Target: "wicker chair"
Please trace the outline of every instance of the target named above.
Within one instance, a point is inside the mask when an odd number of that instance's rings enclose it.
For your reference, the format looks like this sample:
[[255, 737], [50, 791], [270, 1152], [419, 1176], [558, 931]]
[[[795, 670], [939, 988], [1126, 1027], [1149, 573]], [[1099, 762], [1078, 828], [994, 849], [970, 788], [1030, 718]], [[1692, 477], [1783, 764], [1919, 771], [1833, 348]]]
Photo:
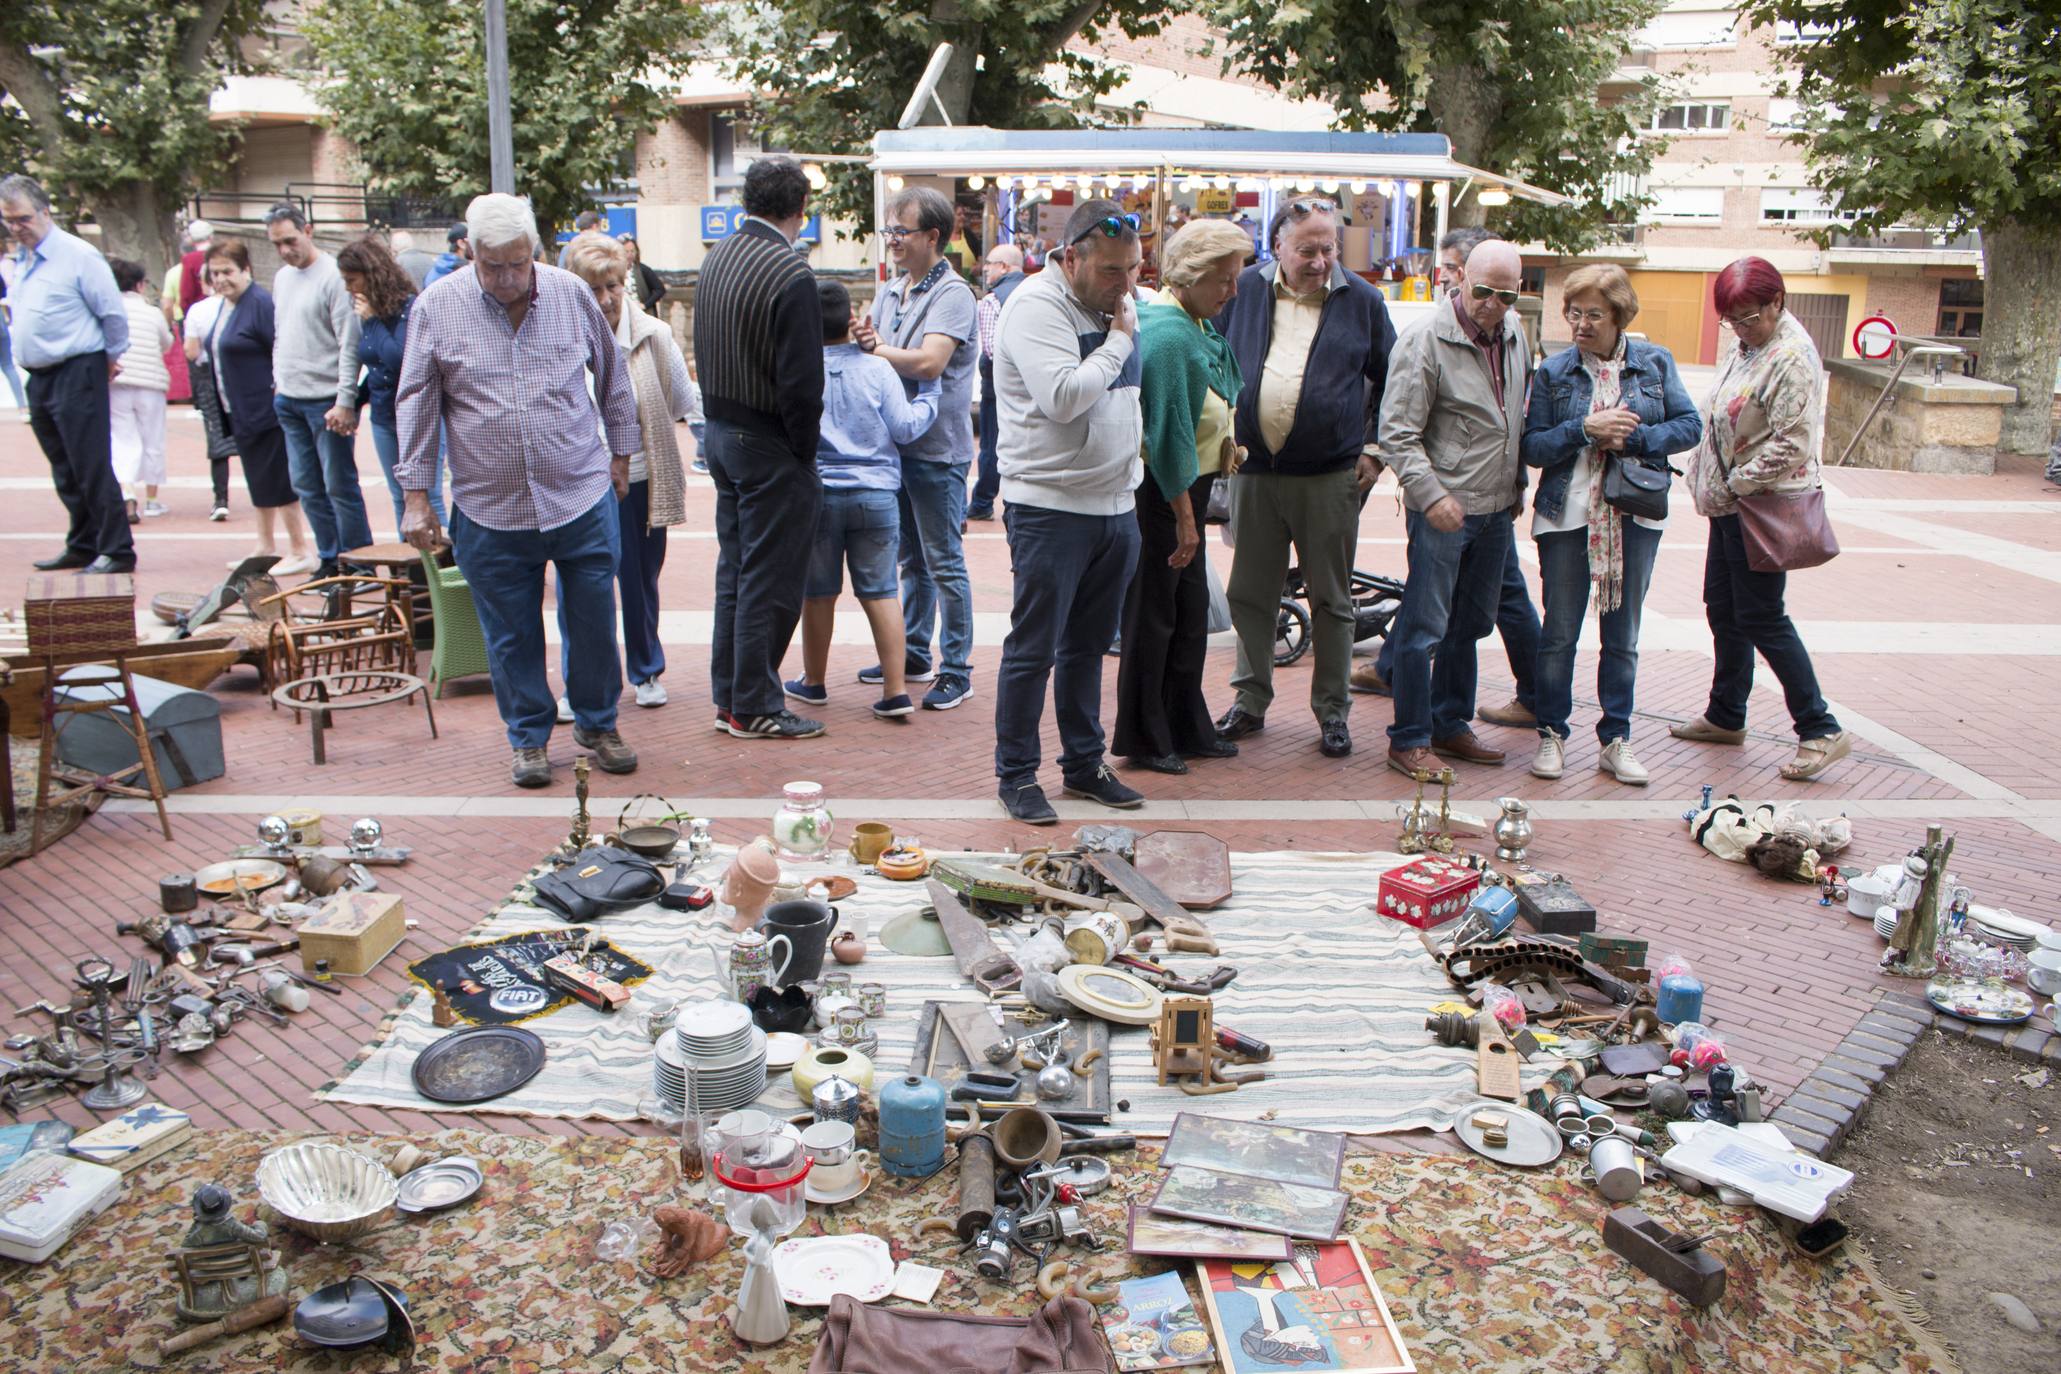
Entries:
[[459, 568], [442, 566], [432, 560], [425, 560], [424, 567], [434, 619], [434, 642], [430, 675], [437, 698], [441, 699], [446, 685], [455, 678], [490, 674], [490, 658], [468, 582]]

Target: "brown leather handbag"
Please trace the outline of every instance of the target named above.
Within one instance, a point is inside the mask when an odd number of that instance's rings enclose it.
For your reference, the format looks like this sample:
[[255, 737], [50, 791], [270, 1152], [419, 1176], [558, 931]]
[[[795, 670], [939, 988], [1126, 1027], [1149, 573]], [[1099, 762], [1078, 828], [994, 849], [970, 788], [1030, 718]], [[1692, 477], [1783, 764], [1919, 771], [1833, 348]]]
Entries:
[[1838, 555], [1840, 548], [1825, 511], [1822, 488], [1791, 492], [1760, 492], [1739, 496], [1737, 506], [1747, 561], [1751, 570], [1768, 573], [1794, 571], [1823, 565]]

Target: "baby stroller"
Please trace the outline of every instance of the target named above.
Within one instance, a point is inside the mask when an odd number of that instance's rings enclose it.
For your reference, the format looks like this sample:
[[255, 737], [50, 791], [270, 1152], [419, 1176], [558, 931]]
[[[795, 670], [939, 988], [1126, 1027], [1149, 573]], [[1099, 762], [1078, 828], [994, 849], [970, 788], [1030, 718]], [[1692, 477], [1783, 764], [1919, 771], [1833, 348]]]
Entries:
[[[1354, 643], [1385, 636], [1400, 608], [1404, 588], [1401, 580], [1355, 570], [1350, 577], [1350, 590], [1354, 611]], [[1312, 621], [1307, 588], [1298, 568], [1289, 569], [1279, 605], [1274, 653], [1275, 667], [1285, 667], [1301, 659], [1310, 649]]]

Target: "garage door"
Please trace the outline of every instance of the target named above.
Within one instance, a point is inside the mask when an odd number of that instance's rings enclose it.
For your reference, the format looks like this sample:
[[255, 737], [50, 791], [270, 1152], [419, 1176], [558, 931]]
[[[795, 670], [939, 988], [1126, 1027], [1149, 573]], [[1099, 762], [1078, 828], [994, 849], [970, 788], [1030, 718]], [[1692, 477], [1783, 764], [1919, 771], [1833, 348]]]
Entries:
[[1649, 341], [1666, 348], [1679, 362], [1694, 363], [1699, 357], [1707, 279], [1703, 273], [1646, 271], [1628, 273], [1640, 303], [1640, 312], [1630, 329], [1645, 335]]
[[1787, 296], [1787, 308], [1808, 331], [1823, 360], [1840, 359], [1845, 353], [1849, 297], [1844, 294], [1814, 294], [1792, 293]]

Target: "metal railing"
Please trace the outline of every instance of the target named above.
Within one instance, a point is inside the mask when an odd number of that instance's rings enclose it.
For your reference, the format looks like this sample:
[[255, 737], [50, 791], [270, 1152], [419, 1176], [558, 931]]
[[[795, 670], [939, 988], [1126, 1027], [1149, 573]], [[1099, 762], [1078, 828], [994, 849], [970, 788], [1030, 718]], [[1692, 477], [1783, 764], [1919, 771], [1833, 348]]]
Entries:
[[432, 228], [441, 230], [463, 218], [463, 206], [455, 200], [378, 192], [353, 184], [296, 182], [278, 191], [204, 190], [193, 198], [190, 207], [193, 216], [213, 223], [256, 228], [275, 205], [292, 205], [320, 229], [366, 228], [375, 225], [391, 228]]
[[1834, 233], [1829, 245], [1835, 249], [1845, 248], [1884, 251], [1935, 252], [1948, 251], [1981, 252], [1981, 237], [1979, 231], [1970, 231], [1955, 236], [1920, 227], [1892, 229], [1873, 234]]

